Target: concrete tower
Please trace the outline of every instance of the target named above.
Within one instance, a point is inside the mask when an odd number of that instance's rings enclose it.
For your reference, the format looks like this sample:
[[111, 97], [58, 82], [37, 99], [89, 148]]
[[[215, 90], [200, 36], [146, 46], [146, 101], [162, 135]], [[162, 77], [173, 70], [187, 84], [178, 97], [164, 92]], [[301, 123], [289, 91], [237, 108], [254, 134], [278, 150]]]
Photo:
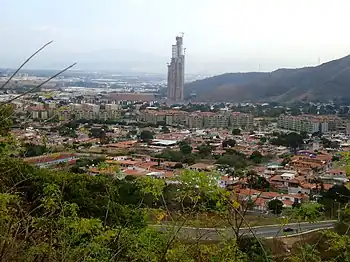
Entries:
[[183, 46], [183, 35], [176, 37], [176, 45], [172, 45], [172, 56], [171, 61], [168, 65], [167, 93], [167, 97], [169, 101], [174, 102], [179, 102], [183, 101], [184, 97], [184, 72], [185, 56]]

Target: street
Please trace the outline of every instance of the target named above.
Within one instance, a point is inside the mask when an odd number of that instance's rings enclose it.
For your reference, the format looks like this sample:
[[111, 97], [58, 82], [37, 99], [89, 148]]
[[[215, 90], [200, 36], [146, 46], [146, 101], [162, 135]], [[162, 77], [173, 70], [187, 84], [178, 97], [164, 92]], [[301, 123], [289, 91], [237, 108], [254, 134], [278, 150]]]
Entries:
[[[258, 227], [253, 227], [252, 230], [257, 237], [267, 238], [279, 236], [290, 236], [308, 232], [313, 230], [330, 228], [334, 227], [335, 221], [320, 221], [322, 222], [308, 223], [301, 223], [297, 224], [293, 223], [283, 226], [279, 225], [270, 225]], [[200, 238], [203, 241], [218, 241], [232, 237], [235, 234], [231, 228], [207, 228], [185, 227], [180, 228], [176, 226], [157, 225], [156, 228], [161, 231], [171, 231], [176, 232], [181, 239], [186, 240], [192, 240]], [[244, 235], [251, 236], [252, 234], [250, 229], [246, 228], [241, 228], [239, 234]], [[282, 228], [290, 228], [294, 230], [288, 232], [284, 232]]]

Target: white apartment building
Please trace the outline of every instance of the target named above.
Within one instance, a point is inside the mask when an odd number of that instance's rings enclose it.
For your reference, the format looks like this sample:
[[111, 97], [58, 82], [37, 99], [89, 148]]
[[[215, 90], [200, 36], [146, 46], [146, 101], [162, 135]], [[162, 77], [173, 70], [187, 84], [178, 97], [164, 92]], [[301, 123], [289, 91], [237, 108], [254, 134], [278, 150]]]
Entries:
[[278, 119], [278, 127], [283, 129], [292, 130], [298, 132], [306, 132], [311, 134], [317, 132], [325, 133], [329, 131], [328, 126], [328, 122], [326, 118], [317, 116], [310, 115], [294, 116], [285, 115], [281, 115]]
[[221, 112], [217, 113], [211, 112], [195, 112], [191, 113], [183, 111], [175, 110], [144, 110], [140, 112], [139, 120], [145, 122], [156, 124], [160, 122], [164, 122], [168, 125], [175, 125], [179, 124], [188, 126], [190, 128], [227, 128], [231, 127], [235, 128], [250, 129], [254, 126], [254, 119], [252, 115], [248, 114], [235, 112], [231, 114], [227, 112]]
[[229, 119], [230, 126], [233, 128], [240, 128], [244, 130], [249, 130], [253, 128], [254, 126], [254, 119], [253, 115], [245, 113], [236, 112], [232, 112]]

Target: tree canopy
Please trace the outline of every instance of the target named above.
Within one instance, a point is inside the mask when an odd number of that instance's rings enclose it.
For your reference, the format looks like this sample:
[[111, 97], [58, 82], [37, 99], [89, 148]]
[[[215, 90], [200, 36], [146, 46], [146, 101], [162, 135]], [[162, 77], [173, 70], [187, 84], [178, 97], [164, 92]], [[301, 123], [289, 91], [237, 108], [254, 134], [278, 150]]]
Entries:
[[179, 145], [180, 150], [182, 154], [186, 155], [191, 154], [192, 150], [192, 146], [186, 141], [181, 141]]
[[268, 206], [269, 210], [271, 210], [273, 214], [276, 214], [277, 215], [282, 213], [283, 203], [282, 201], [277, 199], [273, 199], [268, 202]]
[[237, 128], [236, 128], [232, 130], [232, 134], [235, 135], [240, 135], [241, 134], [241, 130]]
[[225, 148], [230, 147], [234, 147], [236, 145], [236, 141], [233, 139], [226, 139], [228, 140], [224, 140], [222, 143], [222, 147]]
[[144, 130], [140, 133], [140, 137], [141, 141], [147, 142], [153, 139], [153, 133], [150, 131], [148, 130]]
[[303, 144], [303, 138], [300, 134], [293, 132], [292, 133], [284, 134], [280, 134], [275, 138], [270, 139], [270, 143], [274, 145], [280, 146], [284, 146], [289, 147], [294, 150], [301, 147]]

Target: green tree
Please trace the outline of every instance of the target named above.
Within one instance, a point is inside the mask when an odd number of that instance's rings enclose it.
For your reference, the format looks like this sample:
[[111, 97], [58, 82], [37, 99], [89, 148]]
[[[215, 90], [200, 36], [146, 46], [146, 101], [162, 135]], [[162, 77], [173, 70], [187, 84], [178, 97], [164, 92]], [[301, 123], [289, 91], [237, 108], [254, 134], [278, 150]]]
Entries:
[[295, 151], [296, 149], [301, 147], [304, 144], [303, 139], [301, 135], [294, 132], [286, 134], [280, 134], [275, 138], [270, 139], [270, 143], [274, 145], [280, 146], [284, 146], [289, 147]]
[[181, 162], [182, 161], [184, 157], [182, 153], [179, 151], [175, 151], [170, 149], [166, 149], [160, 154], [156, 155], [157, 158], [161, 158], [165, 159], [169, 161], [177, 162]]
[[190, 155], [185, 155], [182, 160], [182, 162], [187, 164], [191, 165], [195, 163], [196, 163], [196, 155], [194, 154], [188, 154]]
[[151, 131], [147, 130], [143, 130], [140, 134], [140, 137], [141, 141], [148, 142], [153, 139], [153, 133]]
[[236, 128], [237, 129], [233, 129], [232, 131], [232, 135], [241, 135], [241, 130]]
[[213, 150], [212, 146], [205, 144], [201, 144], [203, 145], [199, 145], [197, 148], [199, 155], [201, 155], [203, 157], [207, 157], [211, 155]]
[[23, 152], [22, 155], [24, 157], [31, 157], [38, 156], [42, 155], [48, 151], [48, 149], [43, 145], [39, 145], [31, 143], [26, 143], [24, 146]]
[[224, 140], [222, 143], [222, 147], [225, 148], [230, 147], [234, 147], [236, 145], [236, 141], [233, 139], [227, 139], [229, 140]]
[[281, 165], [285, 166], [291, 161], [291, 157], [290, 156], [286, 156], [288, 157], [285, 157], [281, 163]]
[[244, 158], [243, 156], [232, 153], [226, 153], [222, 156], [220, 156], [216, 162], [216, 164], [223, 165], [227, 165], [233, 167], [234, 167], [237, 169], [242, 169], [248, 166], [247, 162]]
[[188, 142], [184, 141], [182, 141], [181, 143], [180, 141], [179, 147], [182, 154], [187, 155], [192, 153], [192, 147]]
[[347, 205], [342, 211], [341, 209], [339, 216], [339, 220], [336, 224], [335, 228], [336, 232], [342, 235], [350, 235], [350, 209]]
[[315, 262], [321, 262], [323, 261], [320, 255], [320, 253], [315, 247], [307, 243], [302, 246], [300, 246], [298, 252], [293, 253], [291, 256], [286, 259], [286, 261], [291, 262], [298, 262], [302, 261]]
[[162, 126], [161, 132], [164, 133], [170, 133], [170, 131], [168, 127], [164, 125], [165, 126]]
[[323, 213], [323, 207], [322, 205], [318, 203], [309, 202], [307, 203], [302, 203], [300, 206], [293, 210], [293, 216], [303, 221], [316, 221]]
[[11, 128], [13, 122], [12, 118], [14, 115], [14, 109], [12, 105], [6, 105], [6, 104], [0, 106], [0, 121], [1, 119], [0, 126], [0, 136], [2, 136], [3, 137], [8, 135]]
[[75, 138], [77, 138], [78, 137], [75, 130], [71, 128], [65, 126], [61, 126], [58, 130], [59, 131], [59, 135], [64, 136]]
[[283, 202], [282, 201], [277, 199], [274, 199], [268, 202], [268, 206], [269, 210], [271, 210], [273, 214], [278, 215], [282, 213], [283, 206]]
[[250, 156], [249, 158], [255, 163], [258, 164], [262, 162], [263, 158], [262, 154], [258, 151], [254, 151]]
[[262, 177], [258, 175], [255, 171], [251, 170], [246, 174], [247, 180], [247, 182], [250, 188], [263, 190], [266, 191], [270, 189], [270, 184], [266, 179], [265, 177]]

